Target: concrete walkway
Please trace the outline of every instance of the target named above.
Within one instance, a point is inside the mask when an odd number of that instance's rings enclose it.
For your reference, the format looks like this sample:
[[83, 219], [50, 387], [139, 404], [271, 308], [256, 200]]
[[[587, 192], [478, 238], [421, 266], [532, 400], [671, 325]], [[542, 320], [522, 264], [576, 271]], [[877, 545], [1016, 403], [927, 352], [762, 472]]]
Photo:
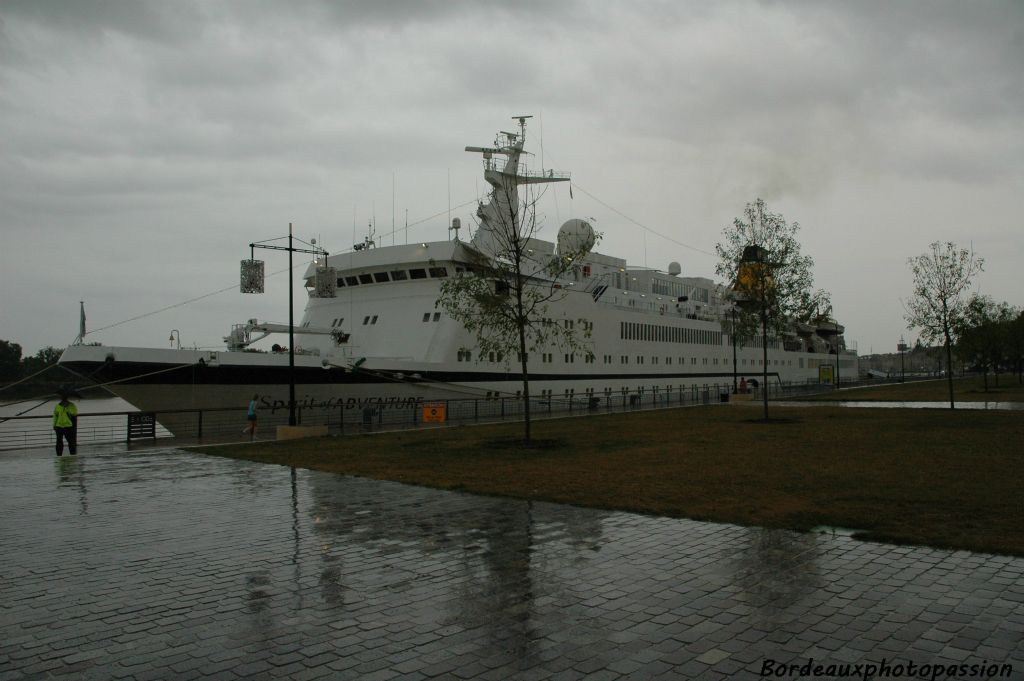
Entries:
[[911, 665], [927, 665], [926, 678], [1024, 678], [1024, 559], [857, 542], [846, 538], [676, 520], [468, 495], [207, 457], [171, 449], [127, 453], [118, 447], [57, 459], [47, 450], [0, 454], [0, 679], [70, 678], [79, 679], [469, 679], [676, 679], [795, 678], [821, 664], [818, 678], [838, 678], [848, 664], [849, 678], [910, 678]]

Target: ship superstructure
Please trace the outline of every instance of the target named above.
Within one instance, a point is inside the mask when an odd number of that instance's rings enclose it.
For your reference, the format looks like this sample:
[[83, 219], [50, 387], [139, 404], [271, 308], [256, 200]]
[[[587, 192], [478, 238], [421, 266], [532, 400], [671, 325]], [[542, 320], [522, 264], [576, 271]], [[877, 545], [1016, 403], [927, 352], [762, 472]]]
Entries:
[[[470, 241], [459, 240], [459, 219], [453, 220], [451, 240], [379, 247], [368, 239], [349, 252], [316, 259], [303, 274], [309, 302], [294, 331], [297, 399], [307, 405], [324, 404], [326, 408], [374, 399], [383, 404], [443, 398], [515, 396], [522, 389], [516, 358], [479, 353], [474, 336], [437, 306], [441, 282], [450, 277], [475, 276], [473, 263], [498, 252], [496, 232], [514, 215], [520, 185], [568, 181], [568, 174], [528, 170], [522, 162], [527, 117], [519, 117], [519, 133], [501, 132], [492, 147], [466, 147], [483, 156], [484, 176], [492, 190], [476, 211], [477, 228]], [[531, 274], [543, 285], [557, 284], [563, 294], [551, 301], [545, 314], [552, 324], [589, 324], [589, 337], [584, 349], [535, 351], [528, 358], [532, 395], [603, 398], [733, 382], [734, 374], [758, 381], [764, 368], [760, 337], [745, 340], [734, 348], [724, 323], [733, 309], [726, 288], [705, 277], [683, 275], [681, 265], [672, 261], [664, 271], [627, 265], [626, 260], [590, 249], [558, 282], [543, 281], [542, 264], [559, 252], [560, 244], [593, 242], [593, 231], [584, 220], [568, 220], [554, 242], [533, 238], [528, 245], [538, 267]], [[288, 402], [287, 353], [253, 351], [253, 343], [268, 334], [288, 331], [288, 326], [250, 321], [231, 328], [224, 351], [170, 350], [77, 345], [67, 348], [60, 363], [109, 383], [112, 390], [145, 411], [234, 407], [259, 394], [264, 405], [276, 408]], [[841, 374], [856, 374], [856, 353], [846, 350], [842, 325], [829, 321], [816, 325], [795, 325], [782, 337], [768, 340], [769, 380], [816, 383], [838, 359]]]

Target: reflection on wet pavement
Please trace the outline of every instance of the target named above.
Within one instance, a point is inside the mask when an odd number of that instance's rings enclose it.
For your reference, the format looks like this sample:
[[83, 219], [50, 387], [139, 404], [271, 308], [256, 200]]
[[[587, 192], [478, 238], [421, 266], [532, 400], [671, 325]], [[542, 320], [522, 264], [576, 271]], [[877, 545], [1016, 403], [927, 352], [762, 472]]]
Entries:
[[42, 451], [0, 455], [0, 545], [4, 558], [0, 597], [0, 679], [63, 676], [70, 678], [653, 678], [757, 678], [766, 663], [848, 663], [1012, 665], [1012, 679], [1024, 674], [1024, 559], [856, 542], [849, 537], [747, 528], [450, 493], [375, 481], [206, 457], [174, 450], [127, 453], [114, 448], [58, 460]]

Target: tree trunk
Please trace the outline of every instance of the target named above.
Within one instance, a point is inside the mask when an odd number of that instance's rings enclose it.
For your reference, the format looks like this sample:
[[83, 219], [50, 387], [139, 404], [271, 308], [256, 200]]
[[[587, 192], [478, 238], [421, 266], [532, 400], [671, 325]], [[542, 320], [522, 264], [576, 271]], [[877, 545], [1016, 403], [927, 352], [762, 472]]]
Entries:
[[950, 405], [951, 410], [955, 408], [952, 368], [952, 341], [950, 333], [950, 328], [951, 322], [946, 299], [942, 299], [942, 323], [947, 363], [947, 380], [949, 393]]
[[529, 445], [531, 441], [531, 421], [529, 381], [529, 377], [527, 365], [528, 360], [527, 356], [525, 334], [525, 328], [521, 325], [519, 330], [520, 334], [520, 351], [524, 407], [524, 440], [525, 444]]
[[519, 336], [520, 359], [522, 376], [524, 407], [524, 444], [529, 446], [531, 442], [531, 420], [528, 363], [526, 343], [526, 326], [523, 313], [522, 290], [523, 283], [522, 278], [518, 277], [518, 285], [516, 290], [517, 302], [517, 321]]
[[947, 330], [945, 338], [945, 347], [947, 359], [947, 378], [949, 394], [950, 406], [951, 409], [955, 409], [954, 391], [952, 369], [952, 359], [951, 340]]

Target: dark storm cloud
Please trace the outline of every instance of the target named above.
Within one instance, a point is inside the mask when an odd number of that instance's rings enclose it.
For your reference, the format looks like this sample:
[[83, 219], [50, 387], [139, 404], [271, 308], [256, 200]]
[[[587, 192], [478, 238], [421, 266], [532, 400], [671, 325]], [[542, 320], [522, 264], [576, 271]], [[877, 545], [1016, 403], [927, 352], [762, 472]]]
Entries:
[[523, 29], [535, 30], [537, 20], [550, 20], [563, 22], [569, 19], [581, 22], [591, 17], [591, 4], [572, 0], [553, 2], [546, 0], [520, 0], [512, 4], [502, 0], [398, 0], [383, 2], [376, 0], [359, 0], [344, 2], [331, 2], [327, 0], [300, 0], [287, 6], [290, 14], [294, 9], [301, 18], [348, 28], [383, 28], [391, 30], [411, 25], [450, 25], [454, 28], [468, 21], [486, 20], [476, 30], [485, 32], [498, 44], [514, 44]]
[[[805, 193], [828, 182], [829, 158], [860, 168], [984, 181], [1017, 168], [1024, 87], [1011, 64], [1023, 68], [1021, 6], [1016, 4], [744, 2], [712, 5], [670, 2], [637, 5], [568, 3], [434, 2], [302, 2], [291, 3], [10, 2], [3, 5], [5, 44], [33, 62], [14, 75], [9, 64], [0, 74], [12, 87], [50, 87], [51, 109], [3, 96], [9, 124], [19, 130], [8, 151], [25, 157], [139, 155], [249, 159], [288, 156], [330, 160], [332, 147], [343, 145], [360, 161], [382, 148], [372, 129], [383, 111], [388, 121], [410, 117], [411, 103], [423, 117], [452, 108], [477, 108], [485, 97], [508, 103], [536, 101], [586, 117], [602, 117], [622, 134], [646, 136], [708, 156], [707, 162], [749, 165], [756, 176], [773, 175], [774, 191]], [[42, 49], [47, 36], [62, 49]]]
[[101, 40], [108, 33], [115, 32], [141, 39], [163, 43], [172, 43], [190, 39], [201, 26], [202, 16], [198, 5], [184, 2], [142, 2], [130, 0], [5, 0], [0, 6], [0, 19], [5, 23], [14, 22], [27, 27], [37, 26], [77, 36], [90, 41]]
[[[427, 216], [445, 208], [448, 175], [457, 201], [479, 189], [478, 164], [460, 152], [465, 144], [486, 144], [514, 113], [536, 113], [529, 135], [535, 145], [545, 124], [549, 158], [627, 214], [707, 248], [745, 202], [757, 196], [798, 209], [795, 220], [821, 202], [822, 242], [889, 235], [858, 217], [862, 213], [910, 225], [921, 202], [931, 211], [920, 218], [931, 227], [982, 196], [995, 234], [1011, 221], [1001, 202], [1008, 186], [1019, 186], [1024, 156], [1024, 4], [1013, 2], [663, 2], [358, 1], [97, 1], [37, 2], [0, 1], [0, 225], [31, 250], [33, 234], [63, 235], [72, 251], [87, 251], [98, 234], [126, 243], [105, 249], [100, 269], [130, 278], [132, 242], [160, 243], [161, 256], [208, 264], [236, 258], [213, 249], [252, 238], [252, 231], [301, 219], [347, 242], [372, 213], [390, 213], [392, 180], [396, 175], [400, 202]], [[636, 260], [636, 234], [611, 227], [606, 247]], [[185, 298], [220, 285], [191, 275], [172, 282]], [[4, 258], [5, 296], [31, 274]], [[115, 290], [96, 275], [93, 282], [104, 297]], [[891, 245], [899, 251], [916, 252], [917, 245]], [[939, 186], [947, 203], [930, 201]]]
[[[1019, 168], [1022, 92], [1024, 65], [1021, 50], [1022, 5], [966, 5], [962, 3], [888, 3], [884, 4], [764, 3], [715, 4], [715, 11], [693, 14], [680, 7], [665, 12], [656, 30], [649, 23], [639, 22], [632, 37], [595, 56], [594, 75], [603, 74], [610, 93], [629, 90], [670, 94], [646, 99], [641, 110], [629, 99], [609, 97], [605, 104], [620, 113], [616, 117], [649, 135], [706, 150], [720, 160], [733, 146], [742, 147], [745, 161], [760, 148], [765, 161], [793, 165], [791, 155], [811, 155], [874, 172], [905, 172], [983, 182]], [[794, 192], [821, 185], [823, 164], [804, 164], [809, 172], [795, 172]], [[654, 40], [656, 35], [672, 35], [674, 40]], [[755, 175], [766, 176], [760, 162]], [[618, 64], [642, 66], [629, 70]]]

